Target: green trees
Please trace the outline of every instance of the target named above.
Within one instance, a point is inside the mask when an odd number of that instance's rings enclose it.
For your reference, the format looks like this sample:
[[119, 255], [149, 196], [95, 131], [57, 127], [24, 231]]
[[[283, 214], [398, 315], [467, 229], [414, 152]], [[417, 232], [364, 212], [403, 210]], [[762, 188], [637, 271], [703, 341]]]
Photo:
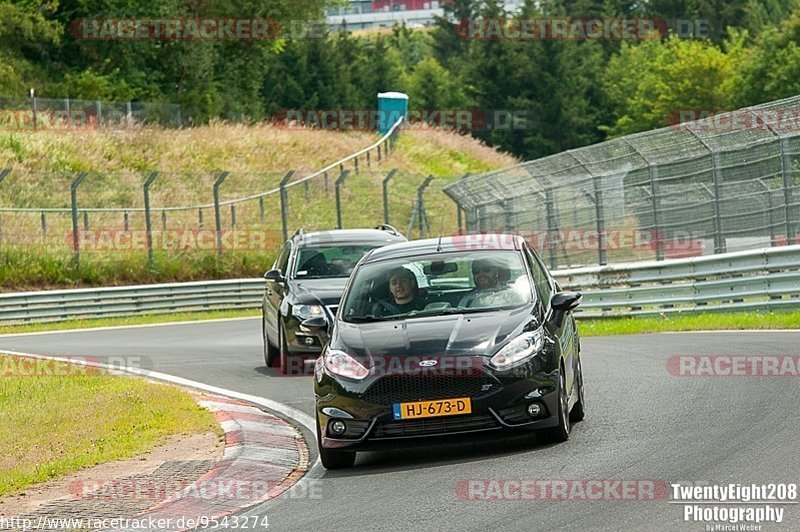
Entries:
[[[524, 158], [537, 157], [622, 135], [668, 125], [680, 110], [718, 111], [749, 105], [800, 93], [800, 0], [646, 0], [526, 0], [518, 14], [505, 13], [499, 0], [455, 0], [446, 7], [447, 16], [422, 32], [401, 27], [379, 32], [297, 34], [308, 21], [321, 20], [324, 0], [241, 0], [235, 3], [164, 0], [156, 5], [140, 0], [48, 0], [44, 2], [0, 0], [0, 94], [25, 98], [29, 87], [36, 87], [38, 95], [92, 99], [160, 101], [182, 104], [183, 114], [198, 123], [213, 118], [262, 120], [288, 110], [375, 109], [377, 93], [394, 90], [409, 92], [411, 109], [426, 111], [476, 109], [517, 115], [513, 128], [482, 128], [473, 135]], [[484, 17], [489, 19], [595, 17], [669, 19], [707, 19], [718, 31], [706, 40], [671, 37], [638, 41], [468, 39], [457, 22]], [[260, 40], [79, 40], [70, 30], [77, 19], [191, 18], [240, 19], [245, 12], [246, 18], [282, 21], [282, 32]]]

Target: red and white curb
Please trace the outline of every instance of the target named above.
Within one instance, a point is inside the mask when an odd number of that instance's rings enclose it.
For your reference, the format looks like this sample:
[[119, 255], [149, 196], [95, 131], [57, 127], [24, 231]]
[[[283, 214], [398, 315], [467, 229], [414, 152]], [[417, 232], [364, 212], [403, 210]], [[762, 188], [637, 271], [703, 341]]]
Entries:
[[[136, 517], [147, 517], [151, 515], [178, 516], [226, 516], [273, 499], [283, 493], [306, 489], [305, 485], [321, 477], [325, 473], [318, 458], [309, 468], [309, 453], [305, 441], [297, 428], [275, 415], [267, 413], [253, 404], [277, 413], [314, 433], [316, 429], [315, 420], [310, 416], [290, 406], [265, 398], [237, 392], [166, 374], [134, 368], [124, 368], [91, 362], [85, 364], [122, 374], [134, 375], [186, 387], [215, 396], [210, 398], [206, 395], [199, 403], [212, 411], [225, 432], [226, 445], [222, 460], [186, 490], [198, 489], [198, 483], [211, 481], [213, 488], [222, 489], [226, 495], [233, 489], [245, 486], [244, 491], [250, 490], [251, 495], [243, 498], [212, 496], [211, 501], [197, 502], [197, 497], [177, 497], [166, 501]], [[58, 357], [39, 355], [0, 349], [0, 354], [43, 360], [70, 361], [68, 356]], [[254, 487], [258, 488], [257, 497], [252, 497]]]
[[180, 493], [144, 513], [134, 516], [135, 519], [170, 519], [173, 523], [182, 517], [196, 520], [201, 517], [210, 518], [221, 518], [275, 498], [295, 484], [309, 468], [309, 453], [301, 433], [287, 422], [244, 402], [231, 400], [221, 397], [203, 396], [197, 403], [213, 412], [225, 434], [225, 447], [223, 458], [207, 473], [199, 478]]

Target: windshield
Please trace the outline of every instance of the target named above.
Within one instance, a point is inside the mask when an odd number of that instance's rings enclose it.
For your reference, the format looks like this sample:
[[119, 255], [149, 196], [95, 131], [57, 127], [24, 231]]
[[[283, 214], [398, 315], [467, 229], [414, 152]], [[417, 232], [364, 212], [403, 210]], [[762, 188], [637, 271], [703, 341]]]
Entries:
[[301, 279], [330, 278], [348, 278], [357, 263], [369, 250], [386, 245], [382, 243], [375, 244], [348, 245], [317, 247], [307, 247], [300, 249], [294, 264], [293, 277]]
[[359, 269], [352, 280], [343, 307], [342, 316], [345, 321], [356, 322], [402, 319], [442, 314], [493, 311], [518, 307], [531, 303], [533, 294], [527, 273], [519, 253], [506, 251], [475, 251], [391, 260], [368, 264]]

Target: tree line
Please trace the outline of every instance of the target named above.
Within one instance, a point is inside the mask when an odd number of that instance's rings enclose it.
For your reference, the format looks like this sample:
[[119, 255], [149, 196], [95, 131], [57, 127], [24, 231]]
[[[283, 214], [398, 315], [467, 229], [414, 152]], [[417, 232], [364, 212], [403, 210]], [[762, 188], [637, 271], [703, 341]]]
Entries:
[[[626, 134], [668, 125], [681, 111], [718, 112], [800, 93], [800, 0], [653, 0], [636, 2], [623, 0], [528, 0], [517, 14], [505, 13], [499, 0], [455, 0], [446, 7], [447, 16], [425, 30], [400, 27], [385, 31], [312, 33], [295, 38], [288, 32], [257, 40], [82, 39], [74, 30], [76, 20], [143, 18], [266, 19], [280, 21], [289, 29], [295, 22], [320, 20], [327, 0], [212, 1], [165, 0], [156, 6], [139, 0], [0, 0], [0, 96], [24, 96], [31, 86], [43, 97], [179, 103], [196, 124], [215, 118], [258, 121], [285, 114], [285, 110], [374, 110], [377, 92], [392, 90], [409, 93], [412, 110], [488, 109], [524, 112], [525, 128], [472, 131], [476, 137], [527, 160]], [[465, 39], [464, 26], [453, 22], [471, 20], [566, 18], [649, 19], [665, 21], [670, 31], [642, 40], [573, 40]]]

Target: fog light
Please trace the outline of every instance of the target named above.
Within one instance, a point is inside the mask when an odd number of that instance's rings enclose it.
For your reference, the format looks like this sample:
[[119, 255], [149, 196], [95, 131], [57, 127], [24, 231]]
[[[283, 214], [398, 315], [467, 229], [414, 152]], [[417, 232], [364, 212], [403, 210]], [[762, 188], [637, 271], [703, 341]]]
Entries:
[[527, 410], [528, 414], [532, 417], [537, 417], [540, 415], [541, 411], [541, 407], [538, 403], [533, 403], [528, 406]]
[[344, 422], [340, 420], [336, 420], [331, 422], [329, 426], [332, 433], [336, 435], [341, 435], [346, 431], [346, 426]]
[[306, 337], [304, 340], [305, 344], [310, 346], [314, 344], [314, 338], [312, 337]]

